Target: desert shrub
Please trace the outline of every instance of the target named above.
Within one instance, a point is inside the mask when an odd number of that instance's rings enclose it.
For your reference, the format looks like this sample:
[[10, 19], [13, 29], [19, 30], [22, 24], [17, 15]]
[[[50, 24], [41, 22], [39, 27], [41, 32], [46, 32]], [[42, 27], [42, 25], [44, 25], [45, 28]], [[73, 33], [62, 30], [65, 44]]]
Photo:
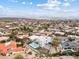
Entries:
[[25, 58], [21, 55], [17, 55], [13, 58], [16, 59], [23, 59]]

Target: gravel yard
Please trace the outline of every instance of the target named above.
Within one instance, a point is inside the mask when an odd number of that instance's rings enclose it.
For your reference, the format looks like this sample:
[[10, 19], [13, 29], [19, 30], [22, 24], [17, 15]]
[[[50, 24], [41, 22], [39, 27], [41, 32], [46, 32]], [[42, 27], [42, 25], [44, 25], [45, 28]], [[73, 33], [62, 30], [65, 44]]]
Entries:
[[13, 59], [15, 57], [11, 56], [0, 56], [0, 59]]
[[[64, 56], [62, 57], [50, 57], [52, 58], [48, 57], [44, 57], [41, 59], [48, 59], [46, 58], [51, 59], [62, 59], [60, 58], [65, 59], [77, 59], [77, 57], [68, 56]], [[13, 59], [13, 56], [0, 56], [0, 59]], [[34, 59], [39, 59], [37, 58], [31, 58]], [[29, 58], [28, 57], [28, 59], [29, 59]], [[78, 57], [78, 59], [79, 59], [79, 58]]]

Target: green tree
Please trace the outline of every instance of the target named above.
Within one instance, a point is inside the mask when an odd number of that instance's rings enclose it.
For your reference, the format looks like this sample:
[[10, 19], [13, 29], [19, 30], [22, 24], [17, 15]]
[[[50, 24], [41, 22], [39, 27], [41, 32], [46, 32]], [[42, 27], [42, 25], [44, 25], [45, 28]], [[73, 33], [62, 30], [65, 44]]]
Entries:
[[[22, 47], [23, 46], [25, 42], [24, 39], [16, 38], [17, 45], [18, 47], [21, 46]], [[19, 43], [21, 44], [18, 44]]]
[[43, 29], [47, 31], [48, 29], [48, 25], [46, 25], [42, 26]]
[[15, 40], [16, 38], [17, 31], [16, 30], [12, 30], [12, 31], [9, 36], [10, 41], [11, 40]]
[[17, 55], [13, 58], [16, 59], [23, 59], [25, 58], [21, 55]]
[[56, 36], [51, 43], [53, 47], [54, 47], [56, 51], [58, 51], [57, 48], [59, 45], [59, 40]]
[[5, 43], [6, 41], [7, 40], [4, 40], [0, 41], [0, 43]]

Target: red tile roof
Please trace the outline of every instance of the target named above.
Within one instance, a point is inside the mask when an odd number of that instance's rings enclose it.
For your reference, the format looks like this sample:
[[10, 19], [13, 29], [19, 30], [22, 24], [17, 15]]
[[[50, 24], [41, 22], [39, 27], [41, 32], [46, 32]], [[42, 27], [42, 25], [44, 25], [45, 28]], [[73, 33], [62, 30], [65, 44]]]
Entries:
[[20, 47], [18, 48], [15, 41], [10, 41], [12, 42], [0, 44], [0, 50], [5, 54], [12, 52], [18, 52], [23, 50], [24, 49]]

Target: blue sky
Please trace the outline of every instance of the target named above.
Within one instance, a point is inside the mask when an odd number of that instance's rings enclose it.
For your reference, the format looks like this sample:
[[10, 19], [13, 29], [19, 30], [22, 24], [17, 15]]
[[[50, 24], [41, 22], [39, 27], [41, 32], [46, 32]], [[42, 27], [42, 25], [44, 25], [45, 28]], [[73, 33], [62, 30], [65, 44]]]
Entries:
[[24, 17], [28, 18], [26, 17], [33, 18], [48, 17], [55, 17], [53, 16], [58, 17], [78, 17], [79, 15], [79, 0], [0, 0], [0, 17]]

